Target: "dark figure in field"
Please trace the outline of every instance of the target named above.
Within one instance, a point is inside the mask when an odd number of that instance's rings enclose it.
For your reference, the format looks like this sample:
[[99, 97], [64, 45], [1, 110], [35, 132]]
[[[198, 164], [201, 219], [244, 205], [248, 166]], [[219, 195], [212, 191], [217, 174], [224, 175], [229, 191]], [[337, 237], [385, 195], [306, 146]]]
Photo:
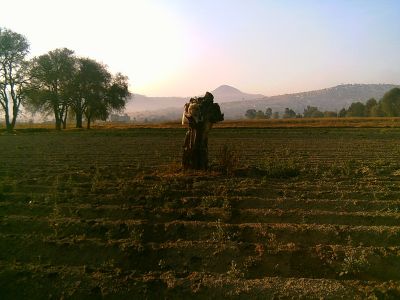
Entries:
[[214, 97], [211, 93], [207, 92], [204, 97], [191, 98], [189, 102], [185, 104], [182, 119], [182, 124], [188, 123], [189, 127], [185, 139], [183, 153], [182, 164], [184, 169], [206, 170], [208, 166], [208, 134], [214, 123], [224, 120], [224, 116], [221, 112], [219, 105], [213, 102]]

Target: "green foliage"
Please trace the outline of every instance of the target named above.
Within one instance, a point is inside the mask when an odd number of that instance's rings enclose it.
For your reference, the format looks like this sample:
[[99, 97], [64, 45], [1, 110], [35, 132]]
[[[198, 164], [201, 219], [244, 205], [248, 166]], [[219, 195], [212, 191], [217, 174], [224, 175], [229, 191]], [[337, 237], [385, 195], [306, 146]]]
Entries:
[[346, 113], [346, 116], [349, 117], [362, 117], [366, 116], [365, 113], [366, 108], [364, 104], [360, 102], [355, 102], [351, 104]]
[[266, 172], [266, 176], [272, 178], [279, 178], [283, 179], [288, 178], [295, 177], [299, 175], [301, 170], [300, 166], [291, 159], [283, 160], [272, 159], [268, 159], [264, 164], [263, 168]]
[[43, 112], [47, 114], [53, 114], [56, 122], [56, 129], [61, 129], [61, 124], [66, 122], [66, 118], [72, 95], [71, 93], [72, 89], [71, 85], [76, 71], [76, 60], [73, 51], [66, 48], [56, 49], [38, 57], [34, 58], [31, 62], [31, 67], [29, 71], [31, 80], [28, 89], [28, 101], [30, 110]]
[[383, 112], [388, 116], [391, 117], [395, 117], [400, 116], [400, 89], [398, 88], [393, 88], [393, 89], [387, 92], [383, 97], [380, 102], [381, 107]]
[[111, 111], [119, 111], [125, 107], [126, 100], [129, 95], [128, 89], [127, 78], [119, 73], [114, 77], [110, 74], [105, 65], [99, 63], [89, 58], [77, 58], [78, 67], [73, 82], [71, 106], [76, 116], [76, 128], [82, 127], [82, 119], [84, 114], [87, 121], [87, 127], [90, 128], [90, 122], [96, 119], [106, 120]]
[[382, 106], [379, 104], [378, 104], [374, 106], [370, 109], [369, 114], [369, 116], [374, 117], [385, 117], [386, 115], [384, 111], [382, 110]]
[[364, 115], [367, 116], [371, 116], [372, 112], [372, 110], [373, 108], [378, 106], [378, 102], [373, 98], [372, 98], [368, 100], [365, 105], [365, 110]]
[[306, 106], [308, 107], [304, 109], [303, 116], [306, 118], [317, 118], [324, 117], [324, 115], [317, 107], [311, 106]]
[[109, 115], [113, 111], [118, 112], [124, 108], [129, 95], [128, 86], [128, 78], [119, 73], [114, 76], [107, 70], [106, 66], [95, 61], [89, 58], [79, 58], [75, 56], [72, 50], [64, 48], [54, 50], [33, 59], [31, 63], [30, 74], [31, 80], [28, 92], [28, 108], [32, 111], [39, 111], [48, 114], [53, 114], [56, 121], [56, 128], [61, 130], [61, 123], [65, 129], [68, 112], [71, 111], [76, 117], [76, 127], [81, 129], [83, 116], [85, 116], [87, 121], [87, 127], [90, 128], [91, 121], [98, 119], [106, 120]]

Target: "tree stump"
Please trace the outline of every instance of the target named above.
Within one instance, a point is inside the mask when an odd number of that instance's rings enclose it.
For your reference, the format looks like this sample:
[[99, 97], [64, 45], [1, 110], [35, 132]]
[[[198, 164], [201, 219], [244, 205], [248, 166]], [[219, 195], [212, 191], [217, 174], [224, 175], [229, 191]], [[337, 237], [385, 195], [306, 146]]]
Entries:
[[214, 98], [211, 93], [207, 92], [204, 97], [191, 98], [189, 102], [185, 104], [182, 119], [182, 124], [188, 123], [188, 130], [185, 139], [183, 148], [182, 165], [184, 170], [192, 169], [195, 170], [207, 170], [208, 166], [208, 135], [214, 123], [224, 120], [224, 116], [221, 112], [219, 105], [213, 102]]

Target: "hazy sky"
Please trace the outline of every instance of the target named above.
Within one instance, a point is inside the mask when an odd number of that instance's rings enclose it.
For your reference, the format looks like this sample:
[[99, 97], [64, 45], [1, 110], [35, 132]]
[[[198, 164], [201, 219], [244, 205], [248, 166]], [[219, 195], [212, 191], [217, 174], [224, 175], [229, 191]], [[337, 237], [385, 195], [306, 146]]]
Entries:
[[270, 95], [323, 88], [343, 83], [400, 83], [400, 1], [378, 0], [317, 0], [313, 1], [257, 0], [106, 0], [0, 0], [1, 14], [0, 25], [25, 35], [30, 40], [32, 57], [60, 47], [66, 47], [75, 51], [77, 55], [91, 57], [108, 65], [112, 72], [119, 71], [129, 76], [132, 92], [155, 96], [190, 96], [199, 95], [222, 84], [230, 84], [246, 92]]

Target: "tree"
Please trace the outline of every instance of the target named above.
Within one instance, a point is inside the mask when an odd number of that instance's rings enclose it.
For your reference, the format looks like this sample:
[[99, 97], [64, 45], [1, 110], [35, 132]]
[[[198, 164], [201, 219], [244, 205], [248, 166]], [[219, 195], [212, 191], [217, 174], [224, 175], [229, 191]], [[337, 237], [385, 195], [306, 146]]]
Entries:
[[400, 89], [398, 88], [394, 88], [384, 94], [383, 98], [380, 100], [380, 104], [383, 112], [384, 112], [386, 116], [393, 117], [395, 117], [400, 116]]
[[373, 108], [374, 107], [378, 105], [378, 102], [373, 98], [372, 98], [368, 100], [365, 105], [365, 110], [364, 114], [366, 117], [371, 116], [371, 112]]
[[384, 111], [382, 109], [380, 104], [378, 102], [378, 104], [372, 107], [370, 111], [370, 115], [368, 116], [375, 117], [385, 117], [386, 115]]
[[324, 116], [324, 117], [333, 118], [337, 117], [339, 115], [334, 111], [325, 111], [323, 112]]
[[266, 118], [269, 119], [272, 117], [272, 110], [269, 106], [266, 110], [265, 115]]
[[272, 116], [273, 119], [279, 119], [280, 117], [280, 115], [278, 111], [277, 111], [273, 113]]
[[29, 103], [31, 110], [35, 110], [54, 115], [55, 121], [55, 126], [57, 130], [61, 130], [61, 126], [66, 127], [67, 114], [71, 103], [72, 93], [72, 82], [76, 73], [76, 58], [73, 51], [66, 48], [51, 51], [32, 60], [30, 72], [31, 82], [28, 91]]
[[343, 108], [339, 111], [338, 116], [339, 117], [345, 117], [346, 116], [346, 112], [347, 112], [345, 108]]
[[254, 109], [248, 109], [245, 114], [245, 117], [249, 119], [254, 119], [256, 116], [257, 111]]
[[346, 116], [349, 117], [364, 117], [365, 115], [365, 111], [366, 109], [364, 104], [360, 102], [353, 102], [348, 109], [346, 113]]
[[265, 115], [263, 111], [259, 110], [256, 112], [255, 118], [258, 119], [265, 119]]
[[294, 118], [296, 117], [296, 113], [291, 109], [287, 108], [286, 107], [283, 115], [282, 118]]
[[128, 78], [118, 72], [114, 77], [104, 68], [100, 73], [98, 79], [103, 79], [94, 84], [93, 89], [89, 89], [85, 91], [86, 101], [87, 105], [84, 113], [87, 123], [87, 129], [90, 129], [91, 121], [98, 119], [105, 121], [109, 116], [111, 112], [119, 112], [123, 110], [130, 94], [128, 88]]
[[4, 111], [6, 127], [7, 131], [11, 131], [14, 129], [22, 101], [23, 102], [25, 95], [25, 88], [27, 81], [26, 65], [27, 65], [25, 58], [29, 51], [29, 44], [26, 38], [22, 35], [0, 27], [0, 108]]
[[111, 74], [107, 71], [105, 66], [89, 58], [78, 58], [78, 69], [74, 77], [72, 85], [73, 94], [71, 102], [71, 106], [76, 118], [76, 128], [82, 128], [83, 120], [83, 116], [86, 116], [89, 128], [91, 120], [96, 116], [101, 118], [102, 116], [106, 114], [104, 99], [107, 93], [107, 88], [111, 79]]
[[317, 118], [324, 117], [324, 114], [320, 111], [319, 111], [317, 107], [311, 106], [307, 106], [304, 110], [303, 114], [305, 118]]

